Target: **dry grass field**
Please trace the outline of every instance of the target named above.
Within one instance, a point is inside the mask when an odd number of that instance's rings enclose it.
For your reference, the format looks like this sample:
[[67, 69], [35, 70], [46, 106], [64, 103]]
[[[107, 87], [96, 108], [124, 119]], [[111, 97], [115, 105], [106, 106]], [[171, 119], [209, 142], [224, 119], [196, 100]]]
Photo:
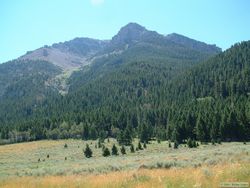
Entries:
[[[101, 148], [96, 148], [97, 141], [65, 140], [59, 140], [57, 141], [41, 141], [0, 146], [0, 187], [91, 187], [175, 187], [219, 187], [219, 182], [232, 182], [237, 181], [250, 182], [250, 143], [223, 143], [220, 145], [201, 145], [197, 148], [190, 149], [182, 145], [177, 149], [169, 148], [167, 142], [163, 142], [159, 143], [155, 142], [148, 144], [146, 149], [131, 154], [128, 146], [126, 155], [103, 157]], [[85, 158], [82, 152], [87, 142], [93, 151], [93, 157], [89, 159]], [[111, 148], [115, 140], [110, 139], [110, 142], [105, 141], [105, 146]], [[69, 147], [64, 148], [65, 142]]]

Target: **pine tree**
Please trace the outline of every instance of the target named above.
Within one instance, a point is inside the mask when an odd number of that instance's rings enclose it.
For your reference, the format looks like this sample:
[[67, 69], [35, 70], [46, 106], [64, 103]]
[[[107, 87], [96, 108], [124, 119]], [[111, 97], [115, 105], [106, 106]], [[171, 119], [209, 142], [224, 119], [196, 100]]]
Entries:
[[98, 139], [98, 148], [101, 148], [102, 146], [100, 139]]
[[92, 157], [92, 151], [89, 146], [90, 145], [86, 144], [86, 149], [85, 147], [84, 153], [85, 157], [89, 158]]
[[105, 147], [103, 150], [103, 154], [101, 154], [105, 157], [106, 157], [110, 156], [110, 152], [108, 148]]
[[172, 146], [171, 145], [171, 141], [168, 141], [168, 147], [171, 148]]
[[118, 150], [116, 146], [115, 147], [115, 143], [112, 148], [112, 155], [118, 155]]
[[131, 153], [134, 153], [135, 151], [134, 146], [135, 145], [131, 144], [130, 149]]
[[140, 142], [138, 142], [138, 148], [139, 150], [143, 150], [142, 146]]
[[122, 145], [121, 150], [122, 155], [126, 154], [126, 150], [124, 146], [123, 147]]
[[187, 144], [189, 148], [193, 148], [194, 147], [193, 142], [190, 138], [187, 140]]
[[174, 149], [178, 149], [179, 143], [178, 145], [178, 141], [174, 141]]
[[172, 141], [174, 141], [181, 142], [181, 138], [179, 132], [179, 128], [177, 127], [175, 127], [172, 133]]
[[148, 126], [147, 126], [145, 122], [144, 123], [143, 122], [141, 126], [140, 124], [139, 130], [139, 134], [140, 142], [144, 142], [142, 143], [146, 142], [147, 144], [150, 138], [150, 129], [152, 129]]
[[197, 120], [196, 129], [196, 133], [197, 139], [201, 141], [201, 142], [205, 142], [206, 140], [205, 129], [206, 131], [205, 124], [205, 123], [201, 116], [202, 115], [199, 115]]

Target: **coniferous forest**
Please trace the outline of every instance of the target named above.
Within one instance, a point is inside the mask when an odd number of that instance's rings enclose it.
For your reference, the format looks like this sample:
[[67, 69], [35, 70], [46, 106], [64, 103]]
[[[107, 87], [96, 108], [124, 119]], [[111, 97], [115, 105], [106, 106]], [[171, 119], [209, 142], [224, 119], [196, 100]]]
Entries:
[[[123, 145], [130, 145], [133, 138], [139, 138], [142, 143], [146, 143], [152, 139], [163, 140], [170, 140], [180, 144], [190, 139], [205, 142], [238, 141], [250, 141], [250, 42], [244, 42], [236, 44], [224, 52], [214, 51], [212, 53], [207, 50], [199, 51], [188, 46], [178, 45], [172, 41], [159, 42], [163, 39], [151, 32], [143, 38], [141, 43], [129, 43], [130, 47], [124, 53], [97, 57], [95, 62], [72, 73], [69, 78], [65, 81], [68, 88], [66, 94], [59, 93], [55, 77], [63, 72], [61, 68], [46, 61], [40, 60], [25, 60], [19, 59], [0, 65], [0, 128], [1, 144], [46, 139], [60, 139], [71, 138], [88, 140], [89, 139], [98, 139], [102, 140], [108, 137], [116, 138]], [[112, 47], [118, 48], [114, 37]], [[109, 45], [105, 52], [112, 50]], [[160, 46], [157, 50], [154, 45]]]

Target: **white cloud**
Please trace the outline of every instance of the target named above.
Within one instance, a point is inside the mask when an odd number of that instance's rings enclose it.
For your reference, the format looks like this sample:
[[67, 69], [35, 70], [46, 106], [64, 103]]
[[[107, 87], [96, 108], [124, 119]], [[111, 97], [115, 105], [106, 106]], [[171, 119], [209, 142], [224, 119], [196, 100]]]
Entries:
[[90, 0], [92, 5], [94, 6], [98, 6], [104, 3], [104, 0]]

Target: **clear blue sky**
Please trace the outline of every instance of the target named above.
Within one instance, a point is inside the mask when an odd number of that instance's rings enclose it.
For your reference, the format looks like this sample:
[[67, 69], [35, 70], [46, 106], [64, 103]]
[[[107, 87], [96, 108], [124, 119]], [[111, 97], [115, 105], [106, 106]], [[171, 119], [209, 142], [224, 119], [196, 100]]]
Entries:
[[233, 44], [240, 41], [250, 39], [250, 0], [148, 0], [0, 0], [0, 63], [16, 58], [30, 50], [33, 50], [46, 44], [50, 45], [56, 42], [61, 42], [72, 39], [76, 37], [88, 37], [100, 39], [109, 39], [118, 32], [119, 28], [130, 22], [136, 22], [144, 26], [150, 30], [154, 30], [162, 34], [168, 34], [174, 32], [205, 42], [218, 45], [224, 49], [228, 48]]

